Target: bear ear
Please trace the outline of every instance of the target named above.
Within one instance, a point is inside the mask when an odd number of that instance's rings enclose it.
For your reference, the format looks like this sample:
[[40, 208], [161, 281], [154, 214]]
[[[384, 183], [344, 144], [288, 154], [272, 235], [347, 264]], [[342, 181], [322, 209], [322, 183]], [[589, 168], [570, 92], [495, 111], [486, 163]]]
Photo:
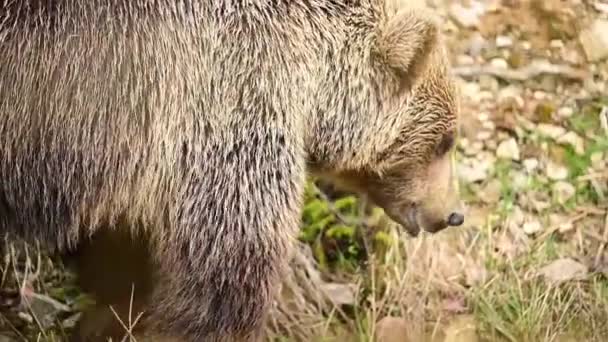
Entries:
[[431, 53], [436, 49], [439, 42], [439, 25], [435, 18], [426, 10], [418, 8], [416, 9], [402, 10], [390, 16], [381, 29], [378, 39], [378, 43], [379, 53], [381, 57], [389, 67], [396, 71], [409, 88], [418, 80], [420, 75], [425, 71], [431, 58]]

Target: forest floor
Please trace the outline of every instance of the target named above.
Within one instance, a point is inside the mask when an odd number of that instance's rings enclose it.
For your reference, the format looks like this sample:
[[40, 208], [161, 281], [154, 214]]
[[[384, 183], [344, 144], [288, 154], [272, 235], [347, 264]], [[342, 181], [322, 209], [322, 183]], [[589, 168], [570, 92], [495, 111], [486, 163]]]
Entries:
[[[452, 1], [428, 1], [445, 19], [445, 29], [453, 57], [454, 70], [461, 84], [461, 128], [456, 154], [460, 191], [467, 207], [466, 226], [412, 239], [390, 222], [378, 209], [368, 207], [353, 195], [337, 193], [324, 184], [310, 185], [302, 218], [301, 244], [283, 285], [283, 296], [276, 301], [266, 330], [270, 341], [444, 341], [448, 342], [505, 341], [608, 341], [608, 117], [608, 3], [599, 1], [554, 0]], [[15, 296], [0, 295], [0, 341], [61, 341], [89, 300], [71, 283], [72, 276], [58, 264], [33, 248], [18, 268], [10, 252], [0, 264], [2, 270], [1, 289], [17, 289]]]

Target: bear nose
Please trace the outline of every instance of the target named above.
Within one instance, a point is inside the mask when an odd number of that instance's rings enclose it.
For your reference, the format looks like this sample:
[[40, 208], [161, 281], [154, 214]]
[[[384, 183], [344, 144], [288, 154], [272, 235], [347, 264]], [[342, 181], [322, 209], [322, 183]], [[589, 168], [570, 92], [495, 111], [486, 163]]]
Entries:
[[464, 215], [460, 213], [454, 212], [449, 215], [447, 222], [449, 226], [459, 226], [463, 224], [464, 222]]

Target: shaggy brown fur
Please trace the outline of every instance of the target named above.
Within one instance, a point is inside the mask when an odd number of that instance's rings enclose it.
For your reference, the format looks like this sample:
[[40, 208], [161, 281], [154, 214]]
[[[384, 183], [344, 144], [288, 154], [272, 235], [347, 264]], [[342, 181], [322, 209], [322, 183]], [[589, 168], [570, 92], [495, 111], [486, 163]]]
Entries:
[[[436, 23], [419, 11], [386, 12], [383, 0], [184, 0], [180, 1], [158, 0], [0, 0], [0, 231], [11, 236], [40, 240], [62, 252], [71, 251], [95, 234], [120, 230], [145, 235], [150, 238], [154, 274], [159, 277], [144, 303], [145, 315], [140, 324], [158, 334], [184, 341], [232, 341], [257, 337], [287, 261], [299, 221], [299, 213], [307, 171], [337, 178], [367, 194], [410, 231], [416, 234], [420, 225], [432, 232], [444, 228], [451, 209], [444, 197], [451, 193], [448, 156], [457, 113], [454, 94]], [[109, 302], [124, 302], [107, 296]]]

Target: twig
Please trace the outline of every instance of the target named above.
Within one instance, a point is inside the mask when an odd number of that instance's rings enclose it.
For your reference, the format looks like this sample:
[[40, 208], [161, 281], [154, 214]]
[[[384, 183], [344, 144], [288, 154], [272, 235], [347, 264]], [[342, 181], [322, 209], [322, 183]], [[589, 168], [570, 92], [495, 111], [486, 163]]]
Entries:
[[[560, 224], [557, 224], [551, 227], [546, 231], [539, 236], [539, 237], [535, 240], [537, 244], [542, 242], [548, 237], [554, 233], [559, 230], [560, 226], [564, 223]], [[568, 223], [573, 224], [573, 223], [582, 219], [592, 214], [593, 214], [593, 212], [585, 208], [580, 213], [569, 219], [566, 223]]]
[[509, 81], [525, 81], [545, 74], [554, 75], [577, 80], [581, 80], [587, 78], [588, 73], [584, 70], [575, 68], [568, 65], [553, 64], [545, 60], [537, 60], [524, 67], [517, 69], [510, 69], [495, 67], [487, 65], [479, 66], [460, 66], [453, 69], [454, 75], [467, 78], [483, 75], [489, 75]]
[[608, 241], [608, 212], [607, 210], [604, 224], [603, 239], [598, 249], [595, 260], [594, 264], [595, 268], [599, 267], [604, 251], [606, 248]]

